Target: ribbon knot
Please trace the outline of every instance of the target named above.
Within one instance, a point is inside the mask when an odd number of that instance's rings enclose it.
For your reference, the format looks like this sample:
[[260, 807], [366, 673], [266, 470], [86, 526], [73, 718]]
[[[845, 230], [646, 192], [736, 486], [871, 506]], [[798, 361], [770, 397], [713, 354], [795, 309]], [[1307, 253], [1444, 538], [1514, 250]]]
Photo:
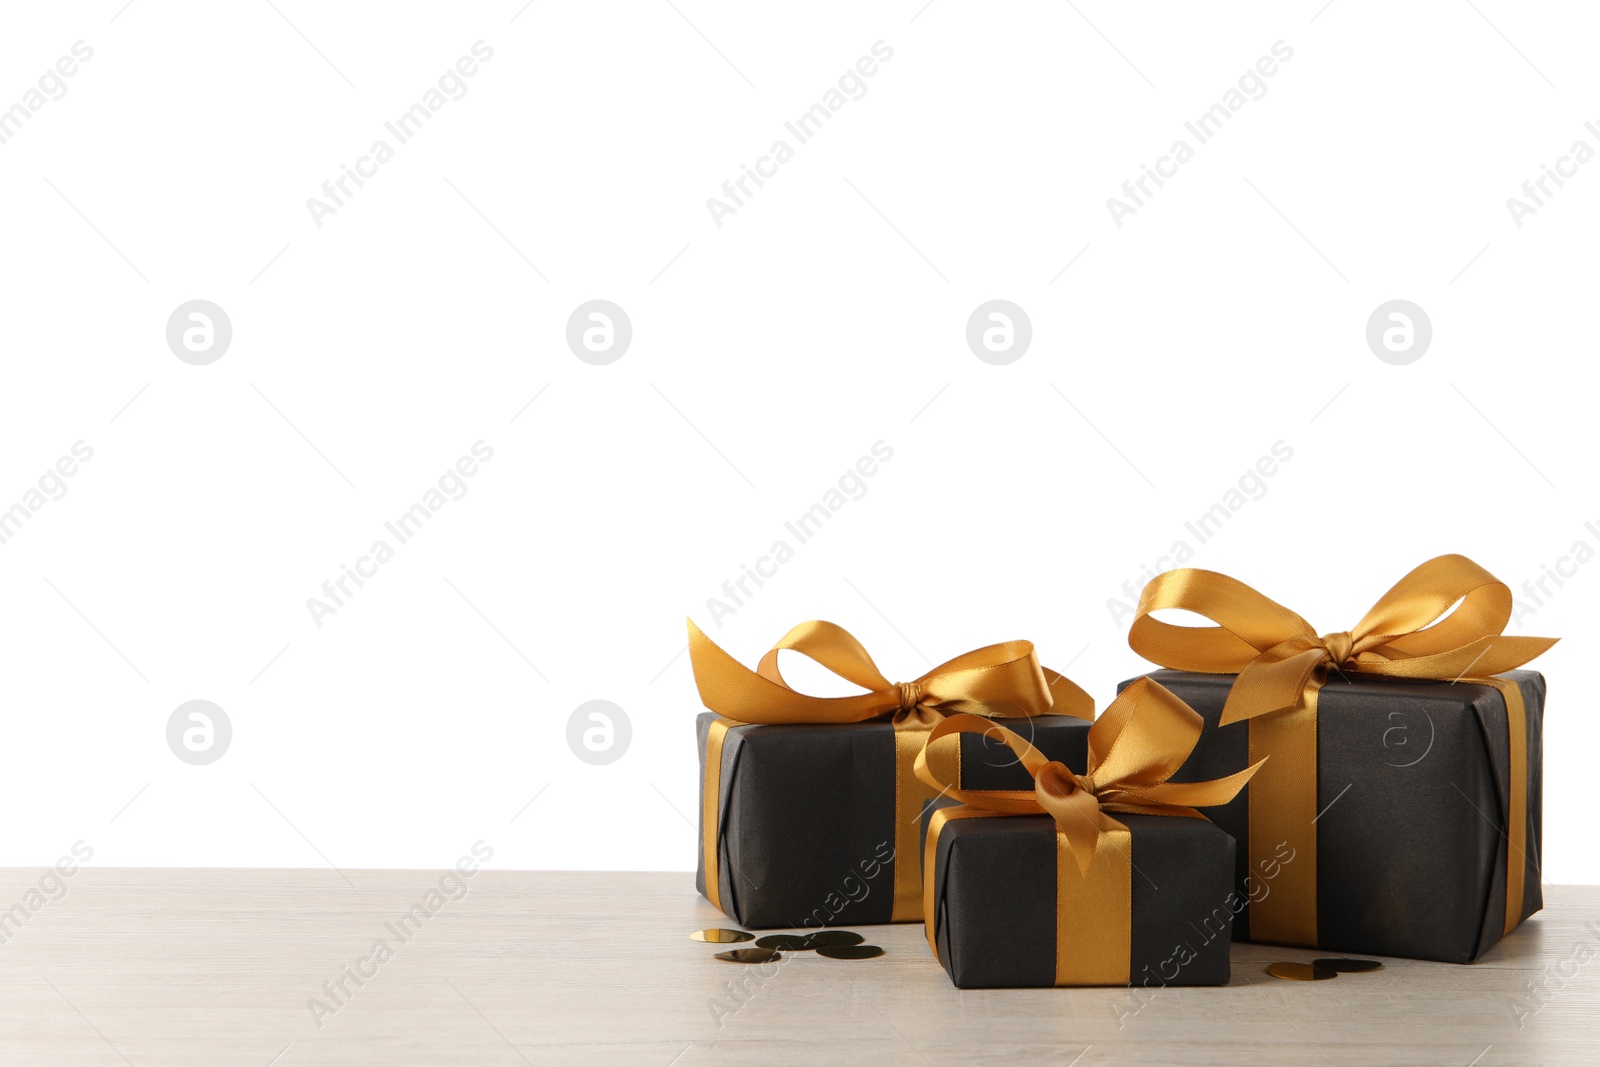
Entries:
[[1045, 798], [1065, 800], [1079, 792], [1098, 797], [1100, 788], [1093, 774], [1077, 774], [1065, 765], [1057, 761], [1049, 761], [1035, 774], [1035, 792], [1039, 795], [1041, 804], [1046, 804]]
[[1044, 764], [1034, 775], [1036, 793], [1039, 797], [1042, 806], [1045, 802], [1044, 798], [1065, 799], [1080, 791], [1094, 795], [1097, 791], [1094, 786], [1092, 776], [1079, 776], [1059, 761], [1051, 761]]
[[1319, 638], [1319, 642], [1327, 653], [1330, 665], [1336, 669], [1344, 666], [1351, 658], [1354, 645], [1354, 639], [1349, 631], [1324, 634]]
[[899, 695], [899, 711], [904, 712], [910, 712], [918, 705], [922, 698], [922, 688], [915, 682], [902, 682], [897, 684]]
[[[1200, 736], [1203, 720], [1186, 703], [1150, 678], [1141, 678], [1127, 687], [1089, 729], [1087, 774], [1078, 775], [1059, 762], [1050, 761], [1023, 737], [989, 720], [965, 714], [947, 717], [933, 729], [915, 763], [915, 773], [924, 783], [963, 803], [982, 809], [1010, 814], [1050, 814], [1072, 853], [1081, 875], [1086, 876], [1099, 847], [1111, 832], [1127, 829], [1108, 814], [1112, 812], [1204, 818], [1195, 808], [1222, 805], [1233, 799], [1264, 761], [1224, 778], [1205, 782], [1172, 783], [1168, 780], [1188, 758]], [[962, 790], [959, 781], [943, 781], [930, 765], [927, 750], [943, 736], [966, 732], [984, 733], [1008, 745], [1034, 780], [1034, 790]]]

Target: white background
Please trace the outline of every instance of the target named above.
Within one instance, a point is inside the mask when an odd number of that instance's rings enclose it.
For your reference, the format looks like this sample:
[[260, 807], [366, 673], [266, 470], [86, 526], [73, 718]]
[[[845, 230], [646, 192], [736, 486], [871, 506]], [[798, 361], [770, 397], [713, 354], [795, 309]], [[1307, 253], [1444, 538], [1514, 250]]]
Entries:
[[[703, 0], [356, 6], [111, 0], [83, 5], [6, 5], [0, 35], [0, 107], [10, 107], [79, 39], [94, 56], [0, 148], [4, 387], [0, 394], [0, 509], [16, 504], [79, 439], [95, 454], [0, 550], [2, 864], [48, 864], [82, 838], [102, 865], [438, 866], [484, 838], [499, 868], [693, 868], [696, 696], [683, 646], [686, 614], [747, 663], [796, 621], [825, 617], [852, 629], [896, 679], [977, 645], [1023, 636], [1102, 699], [1143, 667], [1108, 605], [1280, 440], [1294, 456], [1191, 562], [1238, 576], [1330, 631], [1349, 628], [1402, 573], [1434, 554], [1464, 552], [1519, 589], [1583, 540], [1600, 549], [1592, 468], [1594, 243], [1600, 162], [1580, 170], [1519, 229], [1505, 203], [1600, 119], [1592, 11], [1490, 2], [1191, 5], [723, 4]], [[1510, 631], [1563, 637], [1548, 656], [1546, 880], [1600, 882], [1586, 793], [1600, 728], [1592, 711], [1600, 565], [1585, 566]], [[306, 604], [480, 439], [494, 458], [338, 612], [315, 625]], [[494, 51], [466, 87], [319, 229], [305, 206], [480, 39]], [[707, 604], [880, 439], [894, 456], [776, 576], [717, 626]], [[1143, 208], [1116, 227], [1106, 205], [1281, 39], [1294, 56]], [[705, 205], [881, 40], [894, 57], [720, 229]], [[967, 316], [994, 297], [1017, 302], [1032, 318], [1032, 347], [1008, 367], [980, 363], [964, 341]], [[1364, 341], [1368, 315], [1396, 297], [1417, 302], [1433, 321], [1432, 347], [1409, 367], [1381, 363]], [[188, 766], [166, 747], [167, 717], [189, 699], [214, 700], [232, 719], [232, 747], [213, 765]], [[567, 748], [567, 717], [589, 699], [614, 700], [632, 720], [632, 745], [613, 764], [588, 766]], [[563, 337], [572, 310], [597, 297], [627, 309], [633, 345], [611, 366], [581, 363]], [[180, 363], [164, 340], [168, 315], [198, 297], [230, 315], [232, 347], [209, 367]]]

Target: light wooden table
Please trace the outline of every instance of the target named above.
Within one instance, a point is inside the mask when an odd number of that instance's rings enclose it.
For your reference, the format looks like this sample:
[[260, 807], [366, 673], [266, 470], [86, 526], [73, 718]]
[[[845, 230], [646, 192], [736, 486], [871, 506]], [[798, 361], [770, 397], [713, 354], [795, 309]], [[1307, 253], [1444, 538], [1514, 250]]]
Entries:
[[[24, 905], [0, 919], [0, 1059], [5, 1064], [253, 1065], [358, 1064], [779, 1064], [783, 1063], [966, 1064], [1116, 1064], [1425, 1065], [1593, 1064], [1600, 1060], [1600, 887], [1546, 887], [1547, 909], [1472, 967], [1390, 960], [1383, 971], [1317, 983], [1282, 982], [1262, 973], [1267, 962], [1316, 956], [1315, 952], [1237, 944], [1230, 987], [1158, 990], [1142, 1004], [1129, 989], [956, 991], [930, 956], [918, 925], [861, 929], [888, 954], [875, 961], [843, 962], [798, 953], [762, 980], [757, 969], [719, 962], [687, 933], [723, 920], [693, 892], [689, 874], [479, 871], [456, 900], [426, 900], [440, 875], [419, 871], [85, 869], [65, 881], [66, 895], [28, 908], [40, 871], [0, 870], [0, 906]], [[379, 938], [393, 946], [393, 958], [361, 965], [369, 975], [337, 1004], [322, 989], [371, 953]], [[403, 943], [385, 926], [422, 902], [440, 905]], [[736, 1006], [726, 986], [749, 978], [742, 1006], [717, 1020], [710, 1005]], [[314, 996], [334, 1011], [317, 1020], [307, 1002]]]

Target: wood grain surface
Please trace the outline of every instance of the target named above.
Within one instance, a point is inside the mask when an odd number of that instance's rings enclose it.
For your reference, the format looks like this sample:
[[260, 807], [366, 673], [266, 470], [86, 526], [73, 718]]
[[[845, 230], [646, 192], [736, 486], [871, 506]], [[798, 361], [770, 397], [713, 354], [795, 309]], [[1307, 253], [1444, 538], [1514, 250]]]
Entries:
[[[888, 953], [878, 960], [845, 963], [802, 953], [766, 970], [723, 963], [687, 934], [704, 926], [730, 925], [694, 893], [687, 873], [480, 872], [456, 883], [427, 871], [86, 869], [40, 887], [41, 871], [0, 870], [0, 942], [0, 1060], [7, 1064], [253, 1065], [370, 1064], [878, 1064], [1406, 1065], [1592, 1064], [1600, 1060], [1600, 887], [1546, 887], [1547, 909], [1472, 966], [1386, 959], [1383, 970], [1314, 983], [1281, 982], [1263, 973], [1270, 961], [1312, 959], [1318, 952], [1235, 944], [1231, 986], [1216, 988], [958, 991], [949, 984], [915, 925], [860, 929]], [[381, 940], [393, 955], [372, 955]]]

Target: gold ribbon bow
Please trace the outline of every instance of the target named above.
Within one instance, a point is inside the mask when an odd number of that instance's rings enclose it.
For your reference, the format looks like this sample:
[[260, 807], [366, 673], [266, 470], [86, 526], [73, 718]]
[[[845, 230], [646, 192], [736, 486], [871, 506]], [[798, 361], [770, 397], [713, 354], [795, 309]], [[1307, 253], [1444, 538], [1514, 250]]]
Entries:
[[1185, 762], [1200, 737], [1203, 721], [1185, 702], [1154, 681], [1144, 677], [1127, 686], [1089, 730], [1087, 774], [1080, 775], [1045, 757], [1022, 737], [988, 720], [969, 716], [948, 717], [930, 732], [927, 745], [952, 733], [984, 733], [1008, 745], [1035, 781], [1033, 791], [965, 790], [930, 766], [925, 750], [916, 760], [914, 773], [928, 785], [970, 807], [938, 810], [931, 819], [924, 856], [924, 910], [930, 947], [936, 948], [934, 880], [939, 830], [951, 819], [992, 814], [1050, 814], [1058, 828], [1056, 985], [1126, 984], [1130, 978], [1132, 841], [1128, 828], [1109, 812], [1204, 818], [1195, 808], [1223, 805], [1232, 800], [1261, 766], [1260, 762], [1232, 775], [1212, 781], [1175, 783], [1168, 780]]
[[[816, 620], [796, 625], [763, 656], [753, 672], [714, 643], [690, 620], [688, 626], [690, 659], [703, 704], [718, 715], [708, 735], [702, 808], [702, 853], [707, 899], [722, 909], [718, 863], [719, 800], [722, 744], [728, 728], [751, 723], [849, 723], [892, 715], [896, 750], [894, 901], [891, 921], [916, 921], [921, 915], [920, 879], [915, 861], [919, 830], [917, 818], [924, 800], [931, 797], [910, 770], [928, 732], [948, 714], [962, 713], [1000, 717], [1023, 717], [1052, 713], [1093, 720], [1093, 698], [1061, 674], [1048, 681], [1030, 641], [1009, 641], [974, 650], [940, 664], [911, 682], [890, 683], [854, 635], [832, 623]], [[778, 667], [779, 651], [796, 651], [869, 692], [851, 696], [819, 698], [790, 688]]]
[[[1511, 761], [1506, 932], [1520, 923], [1523, 904], [1527, 782], [1526, 713], [1518, 685], [1492, 676], [1525, 664], [1553, 645], [1556, 639], [1502, 635], [1512, 611], [1511, 589], [1462, 555], [1444, 555], [1421, 564], [1394, 585], [1350, 631], [1319, 635], [1303, 618], [1236, 579], [1204, 570], [1182, 569], [1159, 574], [1145, 586], [1129, 635], [1130, 646], [1145, 658], [1174, 670], [1238, 674], [1225, 704], [1221, 724], [1249, 720], [1250, 758], [1276, 757], [1250, 789], [1250, 850], [1253, 862], [1288, 841], [1296, 860], [1282, 869], [1273, 893], [1250, 908], [1251, 937], [1260, 940], [1316, 946], [1317, 696], [1329, 670], [1494, 685], [1505, 697], [1510, 727]], [[1214, 627], [1175, 626], [1150, 617], [1160, 609], [1184, 609], [1220, 624]]]

